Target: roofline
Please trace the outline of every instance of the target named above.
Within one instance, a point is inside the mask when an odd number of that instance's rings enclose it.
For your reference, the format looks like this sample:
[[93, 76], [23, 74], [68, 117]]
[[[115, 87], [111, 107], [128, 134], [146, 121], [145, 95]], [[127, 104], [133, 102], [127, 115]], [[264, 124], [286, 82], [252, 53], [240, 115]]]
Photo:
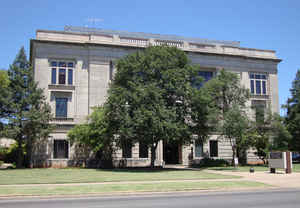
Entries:
[[[103, 31], [103, 34], [99, 32], [87, 32], [89, 31], [83, 32], [67, 31], [51, 30], [47, 30], [40, 29], [36, 30], [36, 36], [38, 32], [55, 33], [66, 34], [81, 35], [88, 36], [92, 35], [99, 36], [106, 36], [113, 37], [113, 35], [117, 35], [123, 38], [131, 38], [147, 40], [151, 38], [159, 40], [171, 41], [178, 42], [182, 42], [186, 41], [193, 44], [199, 44], [215, 46], [216, 45], [221, 45], [233, 47], [239, 47], [236, 45], [240, 45], [240, 41], [233, 41], [215, 40], [207, 39], [195, 38], [183, 37], [185, 36], [169, 35], [169, 36], [173, 36], [179, 38], [176, 40], [168, 37], [168, 35], [164, 35], [151, 33], [136, 32], [132, 32], [132, 38], [130, 35], [131, 32], [128, 32], [128, 34], [117, 34], [117, 31], [116, 34], [110, 33], [112, 34], [105, 34]], [[141, 34], [145, 34], [145, 36], [152, 36], [150, 35], [157, 36], [162, 36], [160, 37], [135, 37], [136, 33]], [[96, 31], [96, 28], [89, 28], [91, 29], [95, 29]], [[124, 31], [118, 31], [121, 32], [126, 32]]]
[[[141, 49], [145, 49], [142, 47], [132, 46], [122, 45], [118, 45], [106, 43], [105, 44], [101, 43], [87, 43], [89, 42], [81, 43], [75, 42], [61, 41], [43, 40], [31, 39], [30, 42], [30, 61], [32, 61], [32, 52], [33, 44], [34, 42], [56, 44], [76, 45], [82, 46], [87, 45], [91, 45], [91, 46], [95, 45], [96, 46], [111, 46], [119, 48], [128, 48]], [[283, 60], [278, 58], [274, 59], [275, 58], [254, 57], [251, 57], [242, 55], [224, 54], [210, 52], [192, 51], [186, 50], [182, 50], [188, 53], [204, 54], [209, 55], [225, 56], [232, 57], [236, 57], [249, 59], [260, 60], [266, 60], [273, 61], [279, 63]]]
[[[262, 49], [252, 48], [237, 46], [229, 45], [218, 43], [218, 41], [215, 42], [217, 43], [205, 43], [191, 42], [189, 43], [195, 44], [211, 46], [216, 46], [214, 45], [220, 44], [221, 47], [237, 48], [242, 49], [252, 50], [264, 52], [271, 52], [276, 53], [276, 50], [268, 49]], [[61, 34], [69, 34], [76, 35], [91, 36], [89, 35], [102, 36], [113, 37], [113, 35], [103, 34], [93, 34], [74, 32], [65, 31], [51, 30], [47, 30], [39, 29], [37, 30], [36, 31], [36, 38], [38, 32], [52, 33]], [[126, 38], [130, 38], [130, 36], [129, 36], [124, 35], [120, 37]], [[148, 38], [135, 38], [137, 39], [144, 40], [148, 40]], [[240, 43], [240, 41], [231, 41], [234, 42]], [[177, 40], [179, 43], [180, 41], [181, 40]], [[175, 41], [175, 40], [169, 40], [171, 41]], [[211, 40], [209, 41], [213, 41], [215, 40]], [[181, 41], [183, 41], [182, 39]], [[229, 40], [228, 42], [230, 42]]]

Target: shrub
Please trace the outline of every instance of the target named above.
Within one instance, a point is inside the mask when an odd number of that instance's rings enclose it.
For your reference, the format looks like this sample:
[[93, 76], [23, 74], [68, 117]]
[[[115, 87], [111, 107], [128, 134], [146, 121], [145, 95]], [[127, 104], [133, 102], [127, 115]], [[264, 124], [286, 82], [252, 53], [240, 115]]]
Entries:
[[[13, 163], [17, 161], [17, 144], [15, 143], [16, 144], [11, 144], [9, 148], [5, 148], [4, 154], [3, 155], [3, 161], [7, 163]], [[23, 146], [24, 155], [26, 155], [25, 148], [25, 146]]]
[[7, 149], [9, 148], [1, 147], [0, 148], [0, 161], [4, 160], [7, 153]]
[[230, 165], [229, 162], [223, 159], [215, 159], [209, 158], [205, 158], [201, 160], [199, 164], [194, 164], [193, 167], [224, 167]]

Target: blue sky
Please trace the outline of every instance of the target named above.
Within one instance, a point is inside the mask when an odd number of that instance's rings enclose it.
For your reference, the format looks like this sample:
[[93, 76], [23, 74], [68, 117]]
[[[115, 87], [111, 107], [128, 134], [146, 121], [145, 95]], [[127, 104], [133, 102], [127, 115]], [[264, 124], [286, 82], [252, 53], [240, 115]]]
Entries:
[[[255, 48], [276, 50], [278, 58], [283, 59], [278, 68], [279, 90], [279, 104], [284, 104], [290, 94], [289, 89], [297, 71], [300, 67], [299, 53], [300, 49], [299, 39], [300, 29], [300, 0], [294, 0], [212, 0], [208, 1], [194, 0], [159, 0], [144, 1], [122, 0], [105, 1], [61, 0], [10, 0], [1, 2], [0, 13], [1, 46], [0, 55], [0, 68], [7, 69], [14, 59], [19, 48], [23, 45], [29, 54], [29, 39], [34, 38], [36, 29], [63, 30], [65, 25], [82, 26], [95, 26], [100, 28], [122, 30], [137, 32], [145, 32], [165, 34], [172, 34], [190, 37], [195, 37], [220, 40], [233, 40], [241, 42], [241, 46]], [[88, 22], [90, 18], [101, 20], [95, 23]]]

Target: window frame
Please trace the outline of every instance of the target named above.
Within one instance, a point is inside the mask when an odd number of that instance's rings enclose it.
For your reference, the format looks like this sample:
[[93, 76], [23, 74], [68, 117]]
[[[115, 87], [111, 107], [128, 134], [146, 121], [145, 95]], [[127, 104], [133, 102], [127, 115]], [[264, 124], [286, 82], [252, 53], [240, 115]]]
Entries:
[[[66, 60], [50, 60], [51, 78], [51, 84], [56, 85], [67, 85], [71, 86], [74, 85], [74, 77], [75, 67], [75, 63], [74, 61]], [[56, 69], [55, 74], [55, 79], [54, 76], [53, 70]], [[61, 78], [61, 76], [64, 76], [64, 78]], [[60, 74], [63, 73], [64, 75]]]
[[[214, 71], [206, 70], [202, 69], [204, 70], [199, 70], [197, 73], [197, 77], [202, 77], [203, 79], [204, 80], [200, 83], [195, 83], [195, 80], [194, 82], [193, 80], [191, 84], [194, 88], [199, 89], [208, 81], [215, 77], [215, 73]], [[205, 74], [207, 74], [210, 73], [211, 75], [211, 76], [212, 77], [208, 78], [209, 76], [205, 76]]]
[[[58, 118], [67, 118], [68, 116], [68, 98], [64, 97], [55, 97], [55, 117]], [[57, 101], [60, 100], [65, 100], [65, 107], [66, 105], [65, 114], [63, 115], [58, 115], [58, 103]]]
[[[69, 159], [70, 149], [70, 144], [68, 140], [64, 139], [54, 139], [53, 142], [53, 159]], [[59, 148], [63, 147], [62, 150]]]
[[[204, 156], [204, 146], [203, 142], [199, 140], [195, 140], [194, 143], [194, 157], [197, 158], [203, 158]], [[197, 147], [200, 143], [201, 145], [201, 156], [197, 155]]]
[[[217, 157], [219, 157], [219, 147], [218, 140], [209, 140], [209, 154], [210, 158]], [[216, 151], [212, 151], [213, 149], [213, 145], [211, 144], [215, 143], [216, 144], [215, 148], [216, 146]]]
[[268, 75], [265, 73], [251, 72], [249, 73], [250, 87], [250, 91], [252, 95], [268, 95], [267, 83], [268, 81]]

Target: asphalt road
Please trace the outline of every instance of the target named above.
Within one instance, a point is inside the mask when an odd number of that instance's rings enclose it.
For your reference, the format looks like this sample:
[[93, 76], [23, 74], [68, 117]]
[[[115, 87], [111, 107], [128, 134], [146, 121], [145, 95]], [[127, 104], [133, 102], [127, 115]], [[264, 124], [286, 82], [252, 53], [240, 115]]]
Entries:
[[250, 192], [222, 192], [200, 193], [190, 192], [182, 193], [162, 194], [130, 196], [120, 196], [98, 197], [67, 198], [37, 199], [0, 199], [0, 208], [78, 208], [123, 208], [127, 207], [134, 208], [139, 207], [148, 208], [152, 207], [163, 208], [197, 208], [202, 207], [217, 208], [249, 208], [247, 207], [256, 208], [300, 208], [300, 189], [294, 189], [292, 190], [273, 190]]

